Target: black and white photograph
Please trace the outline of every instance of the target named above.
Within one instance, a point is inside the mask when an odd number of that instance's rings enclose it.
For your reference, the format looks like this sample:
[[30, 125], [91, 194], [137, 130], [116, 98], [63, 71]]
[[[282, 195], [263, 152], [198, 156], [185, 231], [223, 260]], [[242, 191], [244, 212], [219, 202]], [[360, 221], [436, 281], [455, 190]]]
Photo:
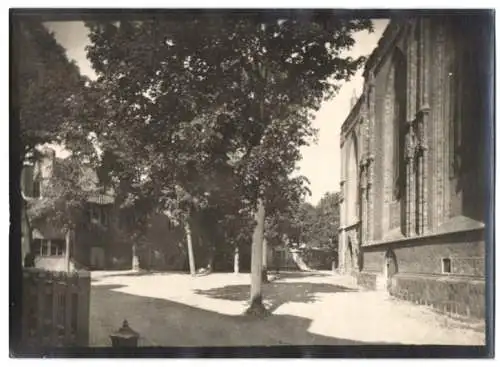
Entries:
[[10, 186], [9, 305], [11, 358], [76, 356], [181, 357], [185, 356], [250, 357], [254, 356], [326, 357], [492, 357], [494, 353], [494, 214], [495, 10], [201, 9], [53, 9], [10, 9], [10, 120], [9, 124]]

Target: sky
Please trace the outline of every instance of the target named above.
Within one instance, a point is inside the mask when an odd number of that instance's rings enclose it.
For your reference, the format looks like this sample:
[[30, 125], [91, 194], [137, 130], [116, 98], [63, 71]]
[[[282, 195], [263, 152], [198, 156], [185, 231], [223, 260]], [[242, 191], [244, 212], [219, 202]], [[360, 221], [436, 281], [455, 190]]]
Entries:
[[[349, 114], [353, 95], [360, 96], [363, 86], [362, 69], [350, 81], [345, 83], [334, 98], [323, 103], [312, 124], [318, 131], [317, 143], [301, 149], [302, 159], [298, 164], [298, 173], [307, 177], [310, 182], [309, 188], [313, 194], [306, 200], [315, 206], [325, 193], [339, 191], [340, 187], [340, 130], [342, 124]], [[71, 21], [73, 22], [52, 22], [45, 24], [55, 35], [56, 39], [66, 50], [69, 59], [75, 60], [80, 69], [81, 73], [95, 79], [95, 73], [86, 57], [85, 47], [90, 42], [87, 35], [87, 30], [82, 22]], [[374, 49], [388, 23], [387, 19], [378, 19], [373, 21], [374, 27], [374, 32], [359, 32], [354, 37], [356, 42], [349, 54], [353, 57], [364, 55], [368, 56]]]

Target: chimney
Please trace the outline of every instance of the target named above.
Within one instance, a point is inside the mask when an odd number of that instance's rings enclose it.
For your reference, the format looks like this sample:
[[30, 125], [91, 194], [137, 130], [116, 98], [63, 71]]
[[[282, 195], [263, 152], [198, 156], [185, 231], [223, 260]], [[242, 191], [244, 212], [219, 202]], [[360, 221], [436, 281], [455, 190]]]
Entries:
[[35, 177], [33, 178], [39, 182], [39, 191], [42, 196], [46, 195], [48, 188], [50, 184], [50, 180], [53, 176], [55, 159], [55, 150], [51, 148], [47, 147], [42, 147], [39, 151], [40, 157], [37, 163], [38, 168], [35, 172]]
[[43, 147], [40, 151], [41, 158], [40, 161], [40, 178], [43, 179], [48, 179], [52, 177], [55, 159], [55, 150], [51, 148], [47, 147]]

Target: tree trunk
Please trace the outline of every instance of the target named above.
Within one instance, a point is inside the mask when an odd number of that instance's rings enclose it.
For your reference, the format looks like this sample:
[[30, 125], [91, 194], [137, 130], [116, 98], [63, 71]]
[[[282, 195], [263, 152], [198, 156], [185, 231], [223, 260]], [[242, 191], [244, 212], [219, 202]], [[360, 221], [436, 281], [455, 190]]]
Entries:
[[258, 316], [265, 316], [268, 312], [262, 302], [262, 272], [263, 248], [264, 230], [265, 210], [263, 200], [258, 198], [257, 209], [255, 214], [256, 224], [253, 235], [252, 242], [251, 271], [251, 282], [250, 303], [250, 307], [246, 310], [246, 314]]
[[137, 254], [137, 248], [136, 244], [133, 244], [132, 249], [132, 270], [134, 271], [138, 271], [139, 269], [139, 260]]
[[185, 228], [186, 236], [188, 251], [189, 262], [190, 274], [195, 277], [196, 272], [194, 256], [193, 250], [192, 239], [191, 230], [189, 222], [189, 220], [185, 220], [185, 225], [184, 223]]
[[70, 256], [71, 236], [71, 231], [69, 228], [66, 232], [65, 237], [65, 270], [68, 274], [70, 271]]
[[153, 251], [150, 244], [149, 246], [148, 244], [148, 265], [149, 271], [153, 270], [152, 261], [152, 251]]
[[262, 279], [263, 283], [269, 283], [268, 275], [267, 270], [268, 270], [267, 257], [267, 241], [264, 237], [262, 248], [263, 248], [262, 253]]
[[215, 255], [215, 250], [212, 246], [209, 251], [209, 254], [207, 264], [207, 272], [212, 272], [213, 268], [214, 259]]
[[239, 274], [239, 248], [237, 245], [234, 250], [234, 272], [235, 274]]

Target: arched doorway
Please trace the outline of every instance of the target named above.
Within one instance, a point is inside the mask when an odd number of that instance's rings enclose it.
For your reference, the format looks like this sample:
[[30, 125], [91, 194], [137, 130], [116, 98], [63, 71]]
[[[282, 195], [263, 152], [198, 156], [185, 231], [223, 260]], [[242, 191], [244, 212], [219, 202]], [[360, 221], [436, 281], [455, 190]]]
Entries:
[[394, 275], [398, 272], [398, 267], [397, 263], [396, 256], [393, 251], [389, 249], [389, 250], [386, 251], [384, 259], [384, 267], [383, 271], [384, 275], [384, 289], [388, 292], [390, 292], [392, 285], [392, 279]]

